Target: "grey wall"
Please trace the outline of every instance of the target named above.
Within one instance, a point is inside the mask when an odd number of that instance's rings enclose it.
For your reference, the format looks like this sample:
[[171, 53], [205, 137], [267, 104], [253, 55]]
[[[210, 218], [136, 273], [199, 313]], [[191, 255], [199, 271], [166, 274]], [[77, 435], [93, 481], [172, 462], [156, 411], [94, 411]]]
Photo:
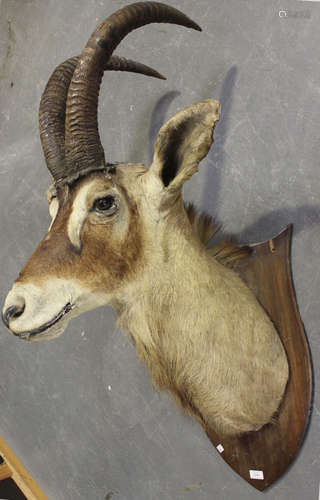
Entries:
[[[315, 379], [319, 380], [320, 278], [319, 264], [320, 118], [320, 3], [289, 0], [196, 0], [165, 0], [191, 16], [203, 27], [203, 34], [171, 25], [152, 25], [131, 34], [118, 49], [118, 53], [152, 65], [169, 78], [164, 82], [126, 74], [109, 74], [103, 83], [100, 105], [101, 131], [107, 159], [149, 162], [155, 132], [163, 120], [182, 107], [203, 98], [214, 97], [221, 100], [224, 115], [217, 127], [215, 144], [199, 173], [187, 185], [184, 196], [221, 218], [227, 230], [239, 234], [242, 241], [257, 242], [274, 235], [290, 222], [294, 222], [293, 270], [298, 300], [313, 354]], [[17, 340], [0, 325], [0, 432], [39, 482], [51, 500], [102, 500], [113, 490], [117, 500], [156, 500], [205, 499], [252, 500], [262, 495], [239, 478], [220, 458], [197, 423], [183, 416], [166, 394], [154, 392], [146, 369], [139, 362], [127, 336], [116, 327], [114, 311], [101, 309], [74, 320], [63, 336], [51, 342], [30, 344]], [[13, 281], [49, 225], [45, 193], [50, 180], [44, 165], [38, 133], [37, 114], [40, 97], [50, 73], [57, 64], [80, 51], [97, 22], [128, 2], [120, 0], [0, 0], [0, 232], [1, 300], [5, 296]], [[294, 465], [284, 477], [263, 496], [268, 500], [317, 499], [319, 484], [319, 451], [320, 409], [319, 388], [316, 384], [312, 423], [304, 445]], [[278, 10], [286, 10], [287, 16], [280, 19]]]

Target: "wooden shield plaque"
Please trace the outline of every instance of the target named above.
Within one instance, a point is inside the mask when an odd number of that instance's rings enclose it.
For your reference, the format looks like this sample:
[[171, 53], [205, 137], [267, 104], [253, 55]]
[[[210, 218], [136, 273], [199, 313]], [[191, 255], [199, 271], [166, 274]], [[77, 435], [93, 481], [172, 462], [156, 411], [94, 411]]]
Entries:
[[292, 226], [288, 226], [283, 232], [273, 239], [257, 245], [252, 245], [252, 254], [236, 268], [244, 280], [253, 291], [270, 316], [277, 328], [287, 353], [290, 371], [288, 385], [275, 423], [265, 425], [260, 431], [247, 433], [237, 437], [226, 437], [217, 434], [210, 429], [206, 429], [207, 435], [225, 461], [241, 476], [257, 489], [262, 491], [279, 478], [288, 468], [296, 456], [302, 443], [308, 424], [312, 399], [312, 365], [309, 347], [298, 309], [291, 274], [290, 251], [291, 244]]

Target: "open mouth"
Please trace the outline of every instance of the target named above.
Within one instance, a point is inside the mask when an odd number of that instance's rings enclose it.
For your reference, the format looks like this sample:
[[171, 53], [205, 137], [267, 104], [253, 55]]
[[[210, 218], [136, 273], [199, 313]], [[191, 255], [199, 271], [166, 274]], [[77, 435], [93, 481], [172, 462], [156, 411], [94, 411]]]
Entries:
[[22, 333], [20, 334], [14, 334], [16, 335], [20, 338], [26, 340], [30, 340], [31, 338], [43, 333], [44, 332], [48, 331], [50, 329], [55, 325], [68, 313], [73, 309], [73, 307], [71, 303], [67, 303], [61, 311], [51, 320], [40, 327], [31, 331]]

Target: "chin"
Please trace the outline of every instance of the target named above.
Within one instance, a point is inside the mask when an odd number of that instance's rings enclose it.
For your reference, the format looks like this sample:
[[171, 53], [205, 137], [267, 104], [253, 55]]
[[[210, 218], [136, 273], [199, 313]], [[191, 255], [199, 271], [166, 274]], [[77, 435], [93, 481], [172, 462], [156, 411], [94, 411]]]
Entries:
[[67, 327], [70, 320], [61, 320], [61, 321], [46, 329], [42, 331], [37, 333], [31, 332], [14, 333], [17, 337], [25, 341], [32, 342], [37, 342], [50, 340], [61, 336]]

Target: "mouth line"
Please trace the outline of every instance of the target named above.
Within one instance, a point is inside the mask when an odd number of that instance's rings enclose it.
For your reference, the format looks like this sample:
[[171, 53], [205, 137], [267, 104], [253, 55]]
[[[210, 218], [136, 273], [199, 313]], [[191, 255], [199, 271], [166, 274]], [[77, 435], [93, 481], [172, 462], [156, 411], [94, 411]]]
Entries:
[[22, 333], [20, 334], [15, 334], [20, 338], [26, 340], [27, 340], [44, 332], [53, 326], [57, 323], [68, 313], [72, 310], [74, 306], [70, 303], [68, 302], [58, 314], [51, 320], [40, 327], [31, 331]]

